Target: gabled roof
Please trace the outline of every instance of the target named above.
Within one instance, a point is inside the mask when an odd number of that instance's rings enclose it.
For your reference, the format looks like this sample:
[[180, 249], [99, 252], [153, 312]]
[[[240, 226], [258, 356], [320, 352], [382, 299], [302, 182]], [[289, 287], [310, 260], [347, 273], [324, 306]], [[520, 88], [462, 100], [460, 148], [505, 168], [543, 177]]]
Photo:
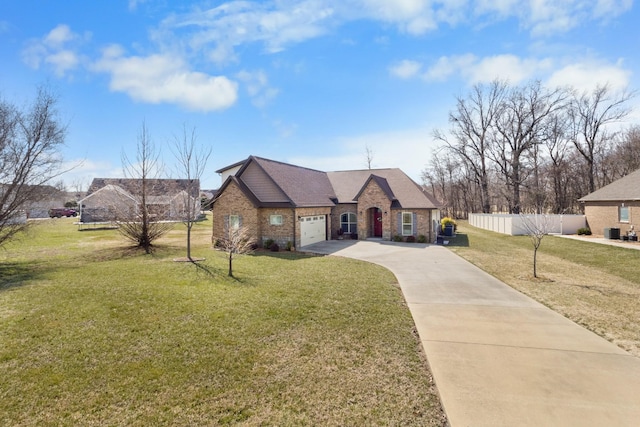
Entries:
[[359, 170], [328, 172], [327, 174], [336, 194], [338, 203], [355, 203], [363, 188], [373, 179], [385, 192], [392, 202], [392, 207], [409, 209], [414, 208], [438, 209], [439, 205], [436, 200], [429, 195], [400, 169], [396, 168]]
[[357, 201], [360, 196], [365, 190], [371, 181], [376, 183], [391, 202], [397, 201], [397, 200], [387, 180], [377, 175], [371, 174], [353, 200]]
[[636, 201], [640, 200], [640, 169], [639, 169], [621, 178], [578, 200], [581, 202], [612, 201]]
[[233, 166], [242, 165], [235, 175], [228, 177], [214, 197], [215, 200], [231, 182], [235, 182], [256, 207], [316, 207], [333, 206], [338, 203], [356, 203], [358, 197], [370, 182], [375, 182], [387, 196], [392, 203], [393, 208], [436, 209], [440, 207], [439, 203], [419, 186], [399, 168], [326, 172], [253, 156], [245, 160], [218, 170], [221, 171], [228, 170]]
[[[191, 183], [191, 189], [194, 197], [198, 197], [199, 191], [199, 180], [194, 180], [190, 181], [185, 179], [147, 179], [148, 196], [166, 196], [189, 190]], [[107, 186], [116, 186], [130, 194], [136, 194], [140, 191], [141, 179], [119, 178], [94, 178], [90, 186], [86, 196], [87, 197], [98, 190]]]
[[[250, 156], [236, 175], [240, 181], [243, 181], [261, 203], [283, 203], [295, 207], [307, 207], [334, 206], [335, 193], [325, 172], [267, 159]], [[251, 181], [249, 175], [252, 165], [257, 166], [271, 182], [281, 193], [254, 185]]]

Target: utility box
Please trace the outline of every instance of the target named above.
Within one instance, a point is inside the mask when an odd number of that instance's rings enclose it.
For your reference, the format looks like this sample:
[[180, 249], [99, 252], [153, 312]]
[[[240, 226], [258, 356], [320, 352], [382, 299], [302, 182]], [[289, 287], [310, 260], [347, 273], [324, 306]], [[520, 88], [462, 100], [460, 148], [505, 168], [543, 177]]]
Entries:
[[604, 231], [604, 235], [605, 239], [612, 239], [619, 240], [620, 238], [620, 229], [618, 228], [605, 228]]

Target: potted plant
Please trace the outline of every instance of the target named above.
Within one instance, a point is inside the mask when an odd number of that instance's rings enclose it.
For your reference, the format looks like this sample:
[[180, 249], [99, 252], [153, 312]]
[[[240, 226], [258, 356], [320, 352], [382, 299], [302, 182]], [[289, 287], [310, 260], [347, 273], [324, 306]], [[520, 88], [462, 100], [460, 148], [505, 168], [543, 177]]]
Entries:
[[453, 236], [455, 230], [457, 225], [455, 221], [455, 220], [449, 217], [445, 217], [441, 219], [441, 229], [443, 230], [444, 236], [450, 237]]

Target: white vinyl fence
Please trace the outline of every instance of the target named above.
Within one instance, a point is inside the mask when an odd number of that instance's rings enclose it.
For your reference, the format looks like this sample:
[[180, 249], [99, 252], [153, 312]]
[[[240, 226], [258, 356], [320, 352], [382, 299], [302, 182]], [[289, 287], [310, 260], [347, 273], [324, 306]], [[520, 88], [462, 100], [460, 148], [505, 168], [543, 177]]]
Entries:
[[[528, 234], [523, 224], [523, 220], [521, 215], [513, 214], [469, 214], [469, 224], [476, 227], [492, 231], [510, 235], [523, 235]], [[586, 226], [586, 219], [584, 215], [548, 215], [550, 223], [549, 234], [577, 234], [577, 230]], [[535, 215], [522, 215], [528, 218], [535, 222]]]

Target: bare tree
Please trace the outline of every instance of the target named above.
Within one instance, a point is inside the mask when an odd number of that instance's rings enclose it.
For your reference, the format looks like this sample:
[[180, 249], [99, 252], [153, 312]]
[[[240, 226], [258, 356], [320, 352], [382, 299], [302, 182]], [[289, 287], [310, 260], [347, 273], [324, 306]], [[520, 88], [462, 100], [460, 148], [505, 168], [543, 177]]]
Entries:
[[[117, 218], [118, 228], [125, 238], [129, 239], [139, 247], [143, 248], [147, 254], [151, 253], [153, 242], [169, 231], [174, 225], [167, 221], [168, 213], [162, 209], [166, 205], [154, 203], [154, 186], [162, 172], [163, 166], [160, 162], [159, 152], [151, 140], [144, 121], [138, 139], [135, 161], [130, 160], [124, 152], [122, 156], [124, 175], [136, 182], [135, 189], [131, 195], [134, 206], [130, 210], [117, 209]], [[158, 209], [154, 210], [152, 206], [162, 206]]]
[[174, 153], [180, 169], [180, 174], [187, 182], [185, 192], [183, 195], [185, 211], [184, 210], [183, 221], [187, 228], [187, 256], [188, 260], [193, 261], [191, 254], [191, 231], [195, 222], [198, 218], [201, 208], [201, 203], [199, 195], [200, 189], [200, 179], [205, 171], [207, 162], [210, 156], [212, 151], [211, 147], [197, 146], [197, 137], [194, 127], [189, 133], [184, 125], [181, 137], [174, 137]]
[[368, 144], [366, 144], [365, 147], [365, 158], [367, 167], [369, 170], [372, 169], [372, 164], [374, 156], [374, 152]]
[[625, 104], [636, 94], [625, 90], [618, 94], [613, 94], [609, 85], [599, 85], [591, 92], [574, 93], [570, 111], [572, 135], [572, 141], [577, 150], [587, 163], [587, 179], [589, 184], [588, 191], [592, 192], [596, 190], [596, 160], [598, 155], [605, 150], [612, 137], [608, 125], [618, 122], [624, 119], [631, 111]]
[[29, 204], [40, 196], [41, 187], [64, 172], [60, 170], [61, 160], [58, 156], [58, 151], [64, 143], [67, 127], [60, 123], [57, 110], [58, 98], [44, 87], [40, 87], [32, 104], [24, 110], [0, 98], [0, 245], [9, 241], [19, 232], [25, 230], [27, 226], [25, 211]]
[[537, 253], [542, 241], [544, 237], [550, 233], [553, 224], [550, 216], [545, 214], [523, 215], [521, 213], [520, 217], [524, 228], [532, 243], [534, 249], [533, 258], [533, 276], [538, 279], [537, 270]]
[[457, 97], [456, 110], [449, 113], [450, 130], [451, 138], [441, 131], [436, 129], [433, 134], [434, 138], [445, 143], [453, 152], [458, 157], [468, 165], [480, 188], [480, 200], [483, 213], [489, 213], [491, 209], [489, 191], [489, 161], [488, 156], [490, 148], [491, 136], [495, 123], [501, 112], [507, 88], [506, 82], [496, 80], [487, 88], [479, 84], [475, 86], [467, 98]]
[[507, 195], [510, 207], [510, 213], [521, 213], [521, 187], [527, 176], [524, 161], [524, 155], [532, 149], [534, 145], [542, 142], [542, 131], [549, 116], [565, 106], [567, 95], [565, 91], [560, 89], [548, 90], [543, 87], [540, 82], [536, 81], [526, 86], [513, 88], [505, 99], [500, 114], [495, 123], [497, 134], [491, 150], [493, 160], [497, 165], [509, 191]]
[[230, 225], [225, 228], [224, 236], [214, 238], [214, 245], [227, 253], [228, 263], [228, 276], [233, 278], [233, 264], [234, 256], [251, 253], [255, 249], [256, 241], [251, 236], [251, 234], [248, 228], [240, 226], [236, 227]]

